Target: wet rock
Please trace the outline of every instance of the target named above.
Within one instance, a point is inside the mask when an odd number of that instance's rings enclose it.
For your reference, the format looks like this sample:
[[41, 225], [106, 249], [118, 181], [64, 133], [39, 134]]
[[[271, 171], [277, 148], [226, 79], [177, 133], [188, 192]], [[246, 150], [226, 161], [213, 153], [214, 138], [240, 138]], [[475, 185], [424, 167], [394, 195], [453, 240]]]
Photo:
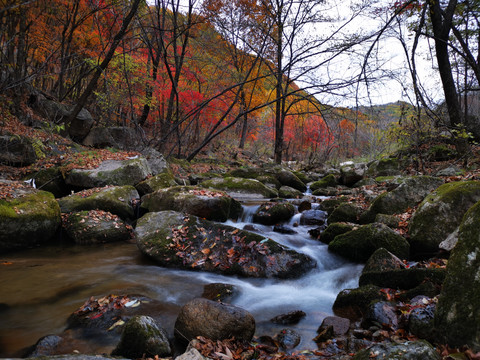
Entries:
[[317, 331], [318, 335], [312, 340], [317, 343], [322, 343], [327, 341], [331, 339], [335, 336], [334, 334], [334, 330], [332, 325], [328, 325], [318, 329]]
[[379, 248], [371, 256], [366, 263], [362, 273], [377, 272], [381, 272], [389, 270], [401, 269], [405, 269], [405, 263], [396, 256], [387, 250], [383, 248]]
[[277, 334], [276, 338], [282, 348], [289, 350], [294, 348], [300, 344], [301, 338], [300, 334], [294, 330], [290, 329], [283, 329]]
[[268, 202], [261, 205], [253, 215], [253, 222], [260, 223], [266, 225], [272, 225], [289, 220], [293, 216], [295, 212], [295, 208], [291, 203], [287, 202]]
[[135, 219], [134, 205], [139, 200], [139, 195], [136, 189], [132, 186], [113, 186], [111, 187], [98, 188], [86, 190], [58, 199], [58, 202], [63, 213], [87, 210], [102, 210], [117, 215], [124, 220]]
[[310, 201], [304, 200], [298, 206], [298, 212], [302, 213], [303, 212], [306, 210], [308, 210], [312, 209], [312, 205]]
[[332, 241], [333, 241], [336, 236], [339, 235], [346, 233], [354, 229], [355, 225], [351, 224], [343, 223], [331, 223], [331, 224], [327, 226], [327, 227], [320, 236], [320, 241], [326, 244], [328, 244]]
[[312, 192], [314, 192], [319, 189], [324, 189], [330, 187], [334, 187], [338, 185], [336, 178], [333, 174], [328, 174], [330, 175], [327, 175], [321, 179], [309, 185]]
[[61, 167], [53, 167], [46, 169], [42, 169], [32, 175], [28, 176], [25, 180], [34, 179], [37, 188], [46, 191], [50, 192], [57, 198], [63, 197], [69, 195], [71, 190], [66, 184], [60, 168]]
[[329, 214], [333, 212], [335, 208], [339, 206], [341, 204], [347, 201], [343, 196], [339, 198], [325, 199], [321, 202], [319, 206], [320, 210], [326, 211]]
[[353, 164], [347, 164], [343, 165], [340, 169], [341, 174], [340, 175], [340, 182], [344, 185], [348, 186], [352, 186], [356, 183], [364, 178], [367, 168], [366, 163], [357, 163]]
[[163, 189], [143, 196], [141, 200], [141, 208], [148, 212], [154, 212], [166, 210], [172, 210], [194, 215], [208, 220], [224, 222], [230, 218], [237, 219], [243, 210], [240, 203], [222, 191], [214, 191], [198, 187], [187, 186], [177, 186]]
[[57, 349], [63, 340], [63, 338], [59, 336], [55, 335], [48, 335], [38, 340], [38, 342], [34, 346], [34, 350], [28, 354], [28, 357], [32, 357], [51, 356], [57, 354]]
[[231, 196], [235, 198], [272, 198], [277, 197], [278, 193], [273, 189], [266, 186], [257, 180], [231, 177], [227, 177], [223, 178], [216, 178], [202, 182], [200, 186], [207, 188], [221, 190], [227, 192]]
[[275, 175], [277, 179], [283, 186], [287, 186], [295, 189], [301, 192], [305, 192], [307, 188], [305, 184], [293, 173], [290, 171], [286, 170], [282, 170]]
[[306, 316], [306, 313], [300, 310], [296, 310], [288, 313], [279, 315], [274, 317], [275, 318], [270, 319], [271, 322], [279, 324], [287, 325], [291, 325], [296, 324], [302, 319]]
[[350, 321], [349, 319], [336, 316], [327, 316], [322, 322], [322, 323], [317, 331], [317, 333], [319, 333], [324, 329], [328, 327], [333, 327], [333, 334], [336, 336], [344, 335], [349, 331], [350, 327]]
[[313, 238], [319, 240], [325, 228], [323, 227], [325, 226], [320, 226], [322, 227], [317, 227], [313, 229], [308, 230], [309, 235]]
[[304, 195], [303, 194], [302, 192], [298, 190], [288, 186], [283, 185], [285, 186], [281, 186], [279, 190], [279, 197], [281, 198], [290, 199], [299, 198]]
[[206, 298], [206, 299], [214, 301], [218, 301], [226, 303], [230, 302], [233, 297], [238, 293], [238, 289], [233, 285], [229, 284], [217, 283], [213, 283], [204, 285], [204, 290], [202, 294], [202, 298]]
[[61, 223], [61, 217], [60, 208], [51, 193], [27, 187], [21, 182], [10, 182], [0, 182], [0, 190], [8, 194], [0, 200], [0, 252], [27, 248], [36, 245], [45, 243], [54, 236]]
[[107, 212], [96, 210], [92, 210], [66, 214], [63, 218], [63, 228], [68, 237], [78, 244], [83, 245], [95, 244], [122, 241], [126, 241], [132, 238], [133, 234], [133, 229], [124, 222], [117, 216]]
[[380, 287], [372, 285], [368, 285], [353, 289], [346, 289], [341, 291], [337, 296], [332, 308], [334, 313], [339, 316], [347, 318], [353, 321], [358, 319], [363, 316], [371, 302], [375, 300], [381, 300], [383, 297], [380, 292]]
[[480, 200], [480, 181], [463, 181], [444, 184], [424, 199], [411, 219], [409, 226], [410, 242], [412, 249], [412, 255], [425, 256], [437, 253], [439, 249], [439, 244], [455, 231], [460, 224], [464, 215], [470, 207]]
[[427, 281], [429, 281], [439, 286], [443, 283], [446, 273], [445, 269], [441, 268], [413, 268], [385, 270], [381, 271], [362, 272], [359, 281], [360, 286], [371, 284], [385, 288], [412, 289]]
[[357, 223], [360, 215], [362, 211], [359, 207], [351, 203], [342, 203], [333, 210], [328, 217], [328, 222], [331, 223], [340, 222], [344, 222]]
[[175, 360], [205, 360], [206, 358], [195, 348], [189, 345], [186, 352], [181, 355], [176, 357], [175, 356]]
[[273, 227], [273, 231], [276, 232], [283, 234], [287, 234], [291, 235], [293, 234], [297, 234], [297, 232], [288, 226], [284, 225], [276, 225]]
[[234, 337], [238, 340], [243, 340], [250, 341], [254, 335], [255, 329], [255, 321], [252, 315], [243, 309], [232, 305], [220, 303], [201, 298], [197, 298], [189, 302], [182, 307], [175, 324], [175, 335], [176, 339], [182, 342], [187, 342], [194, 339], [198, 336], [202, 336], [215, 341]]
[[0, 164], [12, 166], [27, 166], [33, 164], [37, 160], [37, 156], [35, 152], [34, 148], [31, 142], [28, 138], [21, 136], [16, 136], [4, 135], [0, 137]]
[[435, 325], [439, 332], [440, 338], [451, 346], [469, 345], [474, 352], [480, 351], [480, 267], [480, 231], [479, 227], [480, 219], [480, 201], [469, 209], [465, 215], [459, 229], [458, 242], [451, 254], [446, 269], [447, 275], [443, 284], [435, 315]]
[[141, 196], [142, 195], [149, 194], [161, 189], [173, 187], [178, 185], [175, 180], [173, 176], [170, 172], [164, 172], [151, 177], [146, 180], [142, 181], [135, 186]]
[[351, 360], [369, 360], [373, 358], [389, 360], [395, 360], [399, 359], [408, 360], [422, 360], [426, 359], [433, 360], [440, 360], [440, 357], [432, 346], [428, 342], [421, 340], [416, 341], [409, 341], [402, 343], [384, 343], [376, 344], [366, 349], [360, 350]]
[[377, 214], [375, 217], [374, 222], [385, 224], [387, 226], [393, 229], [398, 228], [400, 223], [400, 219], [394, 215], [381, 214]]
[[[436, 335], [434, 327], [434, 317], [436, 306], [436, 304], [428, 301], [431, 299], [422, 300], [428, 303], [423, 306], [414, 308], [410, 313], [408, 319], [408, 328], [411, 333], [416, 336], [423, 339], [432, 340], [432, 341], [436, 339]], [[416, 304], [412, 302], [412, 305], [415, 306]]]
[[356, 229], [340, 235], [337, 235], [333, 241], [329, 243], [329, 250], [346, 258], [352, 261], [365, 262], [378, 249], [382, 247], [386, 249], [395, 255], [406, 260], [409, 256], [409, 243], [401, 236], [383, 224], [374, 223], [362, 226]]
[[101, 163], [99, 167], [90, 170], [86, 169], [74, 169], [67, 174], [65, 180], [67, 184], [78, 187], [83, 189], [87, 188], [102, 187], [109, 185], [119, 186], [130, 185], [135, 185], [147, 178], [147, 176], [152, 175], [147, 160], [141, 157], [123, 161], [115, 160], [107, 160]]
[[390, 302], [384, 301], [375, 301], [370, 304], [364, 316], [362, 323], [362, 328], [370, 329], [372, 326], [378, 329], [386, 329], [394, 331], [398, 329], [398, 319], [396, 313], [396, 308], [394, 304]]
[[286, 278], [299, 276], [315, 266], [315, 262], [307, 256], [286, 248], [275, 242], [262, 236], [222, 224], [212, 222], [198, 218], [192, 215], [188, 216], [174, 211], [163, 211], [161, 212], [148, 213], [138, 220], [136, 229], [137, 243], [140, 250], [163, 266], [200, 270], [220, 273], [254, 277], [273, 277]]
[[146, 357], [151, 357], [157, 356], [164, 357], [171, 355], [171, 350], [165, 330], [158, 326], [154, 319], [148, 316], [135, 316], [126, 323], [122, 333], [120, 342], [114, 350], [113, 349], [112, 355], [117, 356], [124, 356], [132, 359]]
[[300, 224], [303, 225], [322, 225], [325, 223], [327, 215], [325, 211], [319, 210], [305, 210], [301, 215], [300, 220]]

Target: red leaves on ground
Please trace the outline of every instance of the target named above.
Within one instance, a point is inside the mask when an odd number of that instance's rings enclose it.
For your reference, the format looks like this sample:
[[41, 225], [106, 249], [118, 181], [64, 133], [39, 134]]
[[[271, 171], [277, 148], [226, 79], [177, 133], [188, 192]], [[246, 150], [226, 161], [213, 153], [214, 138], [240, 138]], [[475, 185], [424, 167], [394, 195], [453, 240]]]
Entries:
[[126, 296], [109, 295], [96, 300], [93, 296], [84, 303], [78, 310], [74, 312], [75, 315], [80, 316], [88, 315], [88, 319], [96, 319], [100, 317], [108, 311], [122, 308], [132, 300]]

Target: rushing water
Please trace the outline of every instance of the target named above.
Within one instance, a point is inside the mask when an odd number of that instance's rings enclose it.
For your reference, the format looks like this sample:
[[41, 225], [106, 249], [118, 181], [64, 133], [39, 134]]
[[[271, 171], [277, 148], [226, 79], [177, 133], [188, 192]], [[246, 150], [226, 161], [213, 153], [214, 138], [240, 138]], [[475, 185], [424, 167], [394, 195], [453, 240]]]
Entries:
[[[361, 267], [347, 262], [327, 251], [327, 246], [311, 238], [308, 234], [309, 227], [301, 226], [294, 228], [299, 234], [285, 235], [273, 232], [272, 227], [255, 224], [255, 228], [264, 235], [299, 252], [307, 254], [317, 261], [317, 267], [299, 279], [280, 280], [276, 279], [252, 279], [229, 277], [210, 273], [168, 269], [159, 267], [141, 255], [134, 243], [108, 244], [97, 246], [78, 246], [66, 245], [48, 246], [0, 256], [0, 357], [18, 356], [23, 348], [33, 344], [44, 335], [61, 333], [65, 327], [66, 318], [92, 296], [100, 297], [110, 294], [141, 294], [163, 302], [163, 326], [169, 333], [173, 333], [173, 325], [181, 306], [190, 300], [201, 295], [205, 284], [218, 282], [234, 284], [239, 290], [239, 295], [233, 299], [232, 303], [248, 310], [254, 315], [257, 323], [257, 335], [272, 335], [286, 327], [293, 328], [302, 335], [302, 341], [297, 349], [316, 348], [312, 340], [323, 318], [332, 314], [331, 308], [338, 292], [345, 288], [356, 288]], [[308, 315], [295, 326], [276, 325], [268, 321], [273, 317], [294, 310], [303, 310]], [[226, 223], [241, 228], [251, 222], [251, 216], [258, 206], [252, 205], [245, 208], [244, 218], [238, 222]], [[287, 225], [291, 226], [300, 219], [298, 214]]]

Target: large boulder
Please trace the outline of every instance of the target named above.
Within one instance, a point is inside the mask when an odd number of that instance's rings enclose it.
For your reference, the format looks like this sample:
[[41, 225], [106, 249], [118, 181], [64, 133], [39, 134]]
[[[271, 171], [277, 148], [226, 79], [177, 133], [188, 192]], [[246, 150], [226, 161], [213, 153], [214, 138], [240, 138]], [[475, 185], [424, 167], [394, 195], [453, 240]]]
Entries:
[[421, 256], [425, 256], [437, 253], [439, 250], [439, 244], [455, 231], [460, 224], [463, 216], [471, 206], [480, 200], [480, 181], [463, 181], [444, 184], [424, 199], [411, 219], [409, 226], [410, 243], [412, 251], [412, 255]]
[[352, 203], [345, 202], [341, 204], [337, 207], [329, 214], [328, 219], [328, 223], [344, 222], [357, 223], [358, 219], [361, 214], [363, 210], [358, 206]]
[[60, 167], [53, 167], [45, 169], [41, 169], [33, 174], [28, 175], [25, 180], [29, 180], [33, 179], [35, 183], [37, 188], [46, 191], [50, 192], [57, 198], [59, 198], [67, 195], [70, 193], [70, 189], [66, 184]]
[[435, 315], [435, 324], [443, 340], [450, 345], [457, 347], [465, 344], [470, 346], [474, 352], [480, 351], [480, 230], [480, 202], [477, 202], [465, 215], [460, 226], [458, 242], [452, 252], [447, 265], [447, 275], [442, 288]]
[[37, 160], [37, 156], [35, 152], [34, 148], [31, 142], [28, 138], [21, 136], [16, 136], [4, 135], [0, 137], [0, 164], [3, 164], [11, 166], [27, 166], [33, 164]]
[[340, 176], [340, 180], [342, 184], [348, 186], [352, 186], [359, 181], [363, 179], [366, 173], [367, 167], [366, 163], [348, 163], [341, 166], [340, 171], [341, 172]]
[[85, 245], [112, 242], [128, 240], [132, 238], [132, 234], [131, 227], [124, 222], [116, 215], [104, 211], [96, 210], [84, 211], [67, 214], [63, 217], [63, 228], [68, 237], [78, 244]]
[[278, 191], [279, 191], [279, 197], [282, 198], [289, 199], [293, 199], [302, 197], [303, 193], [300, 191], [291, 187], [287, 186], [281, 186]]
[[329, 243], [329, 250], [344, 257], [352, 261], [362, 262], [366, 262], [373, 253], [378, 249], [382, 247], [404, 260], [409, 257], [409, 245], [405, 238], [395, 232], [384, 224], [378, 223], [374, 223], [359, 227], [346, 233], [336, 236], [334, 240]]
[[157, 261], [160, 265], [165, 266], [199, 270], [253, 277], [276, 277], [283, 278], [296, 277], [315, 267], [315, 262], [307, 256], [286, 248], [275, 242], [262, 236], [222, 224], [214, 223], [191, 215], [187, 216], [181, 213], [173, 211], [150, 212], [138, 220], [136, 229], [137, 245], [143, 253]]
[[277, 196], [278, 194], [275, 190], [266, 186], [258, 180], [232, 177], [227, 177], [223, 178], [216, 178], [202, 182], [200, 185], [205, 188], [221, 190], [227, 192], [231, 196], [235, 198], [272, 198]]
[[401, 173], [399, 160], [396, 158], [384, 158], [379, 160], [376, 160], [368, 164], [367, 175], [374, 178], [380, 176], [393, 176], [398, 175]]
[[55, 234], [61, 223], [61, 215], [60, 208], [54, 197], [51, 193], [34, 189], [26, 186], [22, 183], [5, 181], [0, 183], [0, 252], [25, 248], [44, 243], [52, 238]]
[[[333, 241], [336, 236], [339, 235], [346, 233], [350, 231], [355, 227], [353, 224], [343, 223], [330, 223], [324, 231], [319, 234], [319, 240], [324, 243], [328, 244], [332, 241]], [[312, 235], [310, 232], [309, 233]]]
[[135, 131], [135, 129], [126, 127], [93, 127], [83, 140], [82, 145], [99, 148], [112, 147], [125, 150], [136, 150], [141, 142], [140, 136]]
[[174, 330], [176, 339], [183, 342], [187, 342], [194, 339], [199, 335], [214, 341], [226, 339], [233, 337], [237, 340], [251, 341], [255, 331], [255, 321], [252, 315], [244, 309], [228, 304], [221, 303], [201, 298], [196, 298], [184, 305], [181, 310], [176, 321]]
[[135, 219], [134, 203], [139, 199], [139, 195], [136, 189], [132, 186], [109, 186], [109, 187], [89, 189], [61, 198], [57, 200], [63, 213], [86, 210], [102, 210], [117, 215], [124, 220]]
[[268, 202], [261, 205], [253, 215], [253, 222], [260, 223], [266, 225], [274, 225], [289, 220], [293, 216], [295, 212], [295, 208], [291, 203], [287, 202]]
[[154, 212], [166, 210], [172, 210], [186, 213], [210, 220], [223, 222], [230, 218], [237, 219], [242, 212], [242, 208], [240, 203], [226, 194], [225, 192], [215, 191], [197, 187], [191, 187], [178, 186], [170, 188], [161, 189], [153, 193], [142, 196], [141, 207], [149, 212]]
[[363, 217], [373, 221], [377, 214], [397, 214], [405, 212], [409, 208], [413, 208], [425, 198], [429, 194], [443, 184], [443, 180], [439, 178], [427, 176], [414, 176], [403, 178], [399, 185], [392, 190], [379, 195], [372, 203], [367, 212]]
[[135, 316], [126, 323], [122, 333], [120, 342], [114, 350], [113, 349], [112, 355], [117, 356], [123, 356], [132, 359], [138, 359], [146, 356], [150, 358], [157, 356], [163, 358], [171, 355], [171, 350], [166, 331], [157, 324], [154, 319], [148, 316]]
[[335, 175], [331, 174], [330, 174], [317, 181], [310, 184], [310, 188], [312, 192], [316, 191], [316, 190], [330, 187], [334, 187], [338, 185]]
[[145, 158], [140, 157], [121, 161], [119, 160], [107, 160], [103, 162], [96, 169], [72, 169], [66, 176], [66, 183], [83, 189], [87, 188], [100, 187], [111, 185], [121, 186], [126, 185], [135, 185], [151, 175], [151, 171], [147, 161]]
[[313, 210], [305, 210], [301, 215], [300, 220], [300, 224], [303, 225], [324, 225], [326, 221], [327, 215], [326, 211], [311, 209]]
[[170, 172], [166, 171], [149, 178], [139, 183], [135, 186], [138, 191], [142, 196], [146, 194], [152, 193], [158, 190], [176, 186], [178, 185], [173, 176]]
[[304, 192], [307, 190], [307, 186], [293, 173], [287, 170], [283, 170], [279, 172], [276, 175], [277, 180], [284, 186], [288, 186], [298, 190], [302, 192]]
[[379, 343], [365, 349], [359, 351], [351, 360], [368, 360], [375, 358], [385, 360], [395, 360], [399, 359], [406, 360], [423, 360], [427, 359], [432, 360], [440, 360], [441, 358], [432, 345], [423, 340], [419, 340], [415, 341], [409, 341], [402, 343]]
[[381, 288], [373, 285], [368, 285], [353, 289], [343, 289], [337, 296], [332, 308], [333, 311], [336, 315], [347, 318], [353, 321], [357, 320], [365, 314], [369, 305], [372, 301], [384, 299], [380, 291]]

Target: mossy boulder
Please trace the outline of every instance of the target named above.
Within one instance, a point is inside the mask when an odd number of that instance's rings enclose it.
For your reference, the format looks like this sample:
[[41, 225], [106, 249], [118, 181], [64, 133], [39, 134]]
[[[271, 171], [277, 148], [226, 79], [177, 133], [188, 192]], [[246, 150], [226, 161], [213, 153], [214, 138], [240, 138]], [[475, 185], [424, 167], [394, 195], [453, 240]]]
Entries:
[[355, 227], [353, 224], [347, 223], [332, 223], [327, 226], [327, 227], [320, 235], [320, 241], [326, 244], [328, 244], [332, 241], [333, 241], [336, 236], [339, 235], [346, 233], [350, 231]]
[[234, 169], [230, 171], [225, 174], [225, 177], [235, 177], [249, 179], [256, 179], [260, 176], [264, 176], [267, 175], [264, 169], [259, 168], [247, 167], [243, 167], [235, 169]]
[[384, 299], [380, 290], [382, 288], [372, 285], [366, 285], [368, 286], [363, 286], [353, 289], [343, 289], [337, 296], [332, 308], [334, 313], [338, 316], [344, 317], [352, 320], [356, 320], [362, 317], [365, 313], [369, 305], [372, 301]]
[[253, 216], [253, 222], [260, 223], [266, 225], [274, 225], [289, 220], [293, 216], [295, 212], [295, 208], [291, 203], [285, 202], [268, 202], [261, 205], [257, 210]]
[[54, 197], [51, 193], [31, 188], [24, 188], [23, 183], [13, 182], [1, 182], [0, 189], [4, 195], [0, 199], [0, 252], [21, 249], [44, 243], [51, 239], [55, 234], [61, 223], [61, 215], [60, 208]]
[[341, 198], [336, 198], [324, 199], [320, 204], [320, 209], [327, 212], [329, 214], [333, 212], [333, 210], [341, 204], [347, 201], [348, 200], [344, 197], [339, 197]]
[[458, 242], [451, 254], [447, 267], [447, 275], [442, 288], [435, 315], [435, 324], [442, 339], [451, 346], [469, 345], [474, 352], [480, 351], [480, 226], [480, 202], [477, 202], [465, 215], [460, 226]]
[[256, 179], [268, 187], [279, 190], [282, 186], [282, 185], [274, 176], [270, 175], [260, 175], [262, 176], [258, 176]]
[[361, 226], [356, 229], [340, 235], [337, 235], [333, 241], [329, 243], [329, 250], [346, 258], [352, 261], [363, 262], [367, 261], [370, 256], [378, 249], [382, 247], [404, 260], [409, 257], [409, 245], [405, 238], [383, 224], [377, 223], [373, 223], [367, 225]]
[[298, 253], [262, 236], [222, 224], [215, 223], [189, 215], [173, 211], [150, 212], [138, 220], [136, 229], [137, 245], [142, 252], [153, 259], [162, 266], [190, 269], [221, 273], [228, 275], [238, 275], [252, 277], [271, 277], [286, 278], [297, 277], [316, 266], [315, 261], [303, 254]]
[[288, 170], [282, 170], [275, 175], [277, 179], [282, 185], [291, 187], [300, 191], [303, 193], [307, 190], [307, 186], [292, 172]]
[[27, 166], [33, 164], [37, 160], [37, 156], [34, 148], [31, 141], [27, 137], [14, 135], [2, 135], [0, 138], [0, 164], [3, 164], [11, 166]]
[[373, 253], [366, 263], [362, 272], [362, 273], [373, 272], [381, 272], [390, 270], [403, 269], [406, 267], [402, 260], [387, 250], [383, 248], [379, 248]]
[[340, 180], [341, 184], [348, 186], [352, 186], [356, 183], [364, 178], [366, 173], [367, 167], [366, 163], [348, 163], [341, 166], [340, 171]]
[[290, 199], [299, 198], [303, 196], [303, 193], [300, 191], [291, 187], [287, 186], [281, 186], [279, 190], [279, 197], [281, 198]]
[[212, 189], [221, 190], [227, 192], [231, 196], [235, 198], [273, 198], [278, 196], [277, 191], [264, 185], [260, 181], [252, 179], [247, 179], [235, 177], [227, 177], [223, 178], [217, 178], [205, 181], [200, 184], [201, 187]]
[[399, 185], [392, 190], [381, 194], [373, 201], [363, 218], [368, 218], [370, 222], [374, 221], [377, 214], [397, 214], [405, 212], [409, 208], [413, 208], [425, 198], [429, 194], [443, 184], [443, 180], [439, 178], [428, 176], [414, 176], [403, 178]]
[[141, 208], [149, 212], [154, 212], [166, 210], [171, 210], [188, 213], [208, 220], [225, 222], [228, 218], [236, 219], [241, 215], [242, 207], [240, 203], [222, 191], [214, 191], [198, 187], [186, 186], [176, 186], [157, 191], [143, 196], [141, 200]]
[[120, 341], [116, 348], [113, 350], [112, 355], [117, 356], [124, 356], [131, 359], [141, 358], [146, 356], [150, 358], [157, 356], [163, 358], [171, 355], [171, 350], [166, 331], [157, 324], [154, 319], [148, 316], [137, 316], [139, 315], [133, 317], [125, 324]]
[[412, 250], [412, 255], [419, 256], [425, 256], [437, 253], [439, 250], [439, 244], [447, 238], [460, 224], [464, 215], [470, 207], [480, 200], [480, 181], [462, 181], [449, 183], [442, 185], [424, 199], [411, 219], [409, 226], [410, 243]]
[[388, 176], [392, 176], [401, 174], [400, 167], [400, 163], [398, 158], [384, 158], [379, 160], [376, 160], [368, 164], [368, 168], [366, 173], [369, 177]]
[[310, 188], [312, 192], [316, 191], [317, 189], [330, 187], [334, 187], [338, 185], [336, 178], [333, 174], [330, 174], [317, 181], [310, 184]]
[[359, 282], [360, 286], [369, 285], [374, 285], [385, 288], [394, 288], [406, 290], [413, 289], [423, 283], [428, 282], [435, 284], [435, 286], [440, 287], [445, 278], [446, 272], [443, 268], [414, 268], [400, 269], [392, 269], [381, 271], [364, 271], [360, 277]]
[[147, 194], [152, 193], [158, 190], [171, 187], [178, 185], [173, 176], [170, 172], [166, 171], [166, 172], [161, 173], [147, 179], [135, 185], [135, 187], [141, 196]]
[[423, 360], [427, 359], [432, 360], [440, 360], [441, 358], [432, 345], [424, 340], [419, 340], [415, 341], [407, 341], [403, 343], [378, 343], [366, 349], [360, 350], [351, 360], [368, 360], [372, 359], [372, 354], [376, 358], [384, 360]]
[[145, 158], [138, 158], [120, 161], [121, 160], [108, 160], [101, 163], [100, 166], [94, 169], [73, 169], [67, 174], [65, 179], [67, 184], [73, 186], [84, 189], [88, 188], [101, 187], [109, 185], [119, 186], [130, 185], [135, 185], [142, 181], [152, 174], [148, 163]]
[[83, 245], [95, 244], [131, 240], [133, 233], [132, 228], [117, 216], [107, 212], [98, 210], [91, 210], [89, 211], [84, 211], [67, 214], [63, 218], [63, 229], [68, 237], [78, 244]]
[[356, 205], [352, 203], [345, 202], [336, 207], [330, 214], [328, 217], [328, 223], [343, 222], [349, 222], [354, 223], [358, 222], [359, 217], [362, 212], [362, 209]]
[[57, 200], [63, 213], [86, 210], [102, 210], [117, 215], [124, 220], [130, 220], [135, 218], [134, 203], [139, 199], [139, 195], [136, 189], [132, 186], [109, 186], [109, 187], [89, 189], [58, 199]]
[[59, 198], [67, 195], [70, 193], [70, 189], [65, 182], [62, 172], [60, 167], [52, 167], [47, 169], [42, 169], [37, 172], [26, 177], [26, 180], [34, 179], [37, 188], [46, 191], [50, 192], [57, 198]]

